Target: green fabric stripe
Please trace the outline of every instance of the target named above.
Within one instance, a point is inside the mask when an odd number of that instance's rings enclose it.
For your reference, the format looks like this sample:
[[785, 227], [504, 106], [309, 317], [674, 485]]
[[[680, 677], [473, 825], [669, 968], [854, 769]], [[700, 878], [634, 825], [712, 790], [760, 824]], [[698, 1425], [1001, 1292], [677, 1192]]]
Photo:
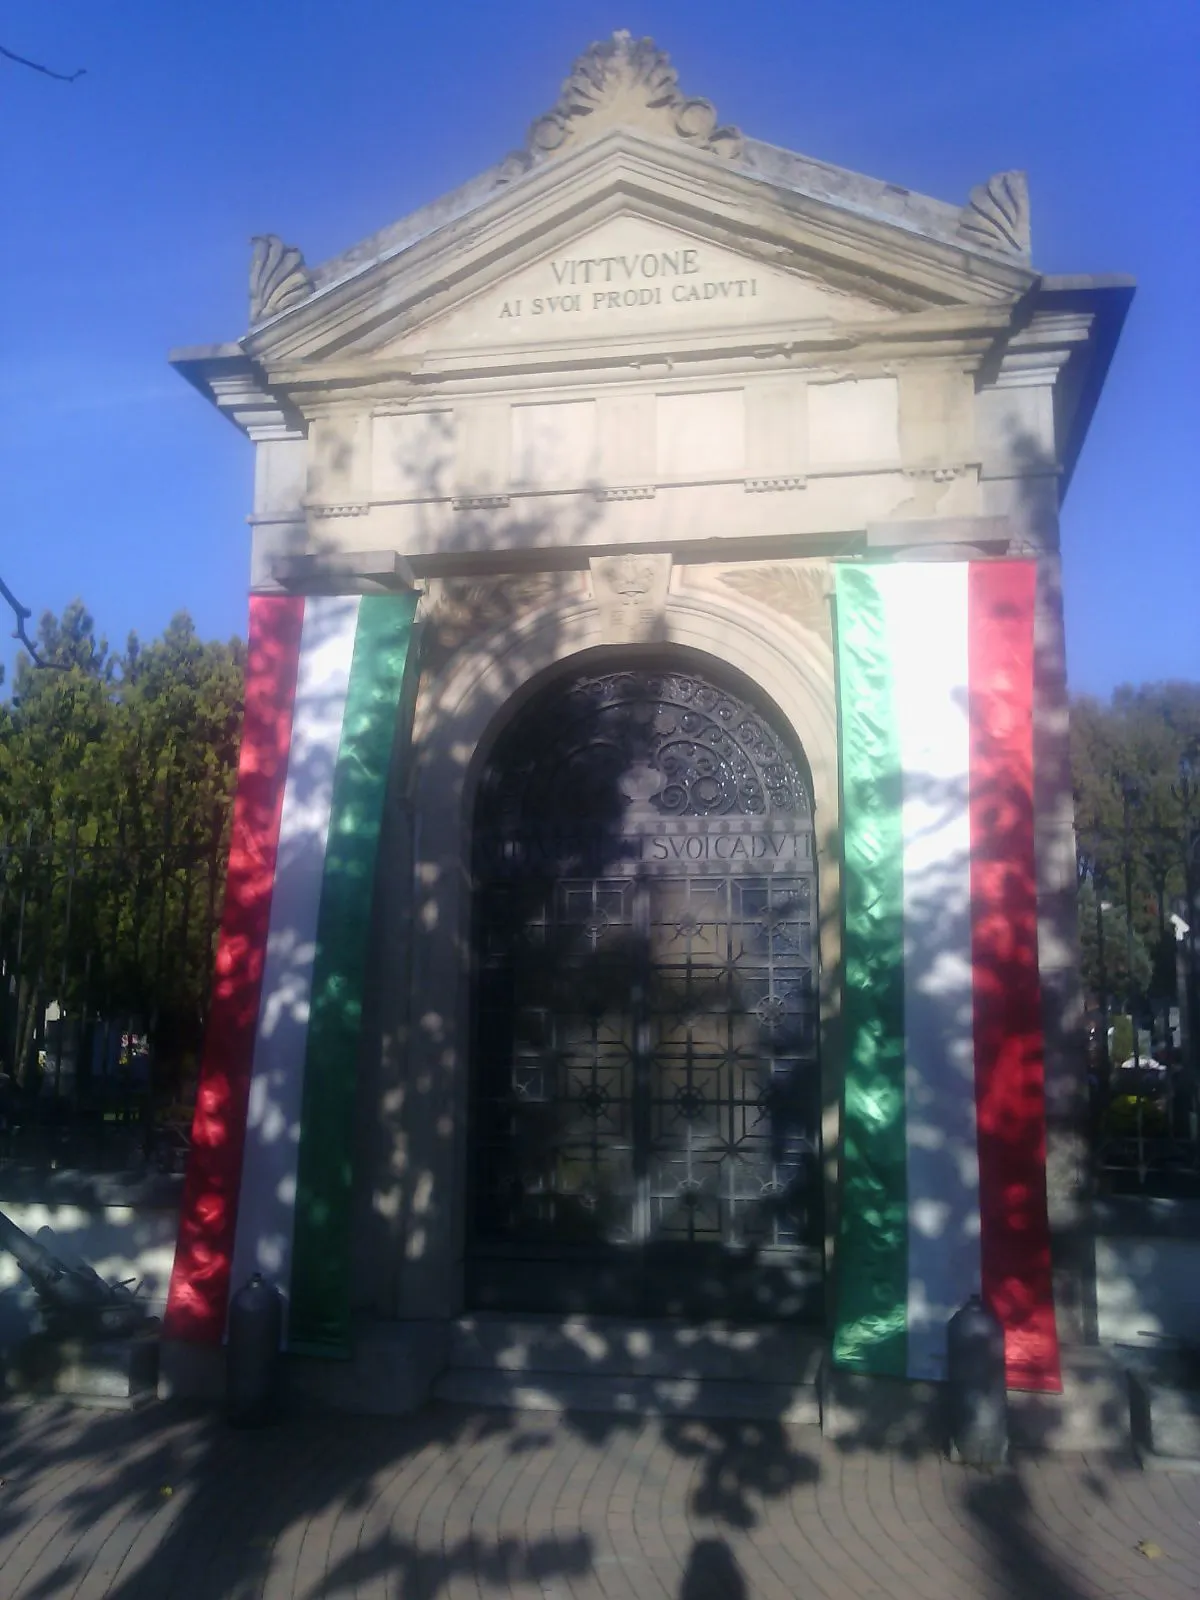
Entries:
[[[301, 1119], [288, 1343], [293, 1351], [327, 1355], [346, 1354], [349, 1348], [352, 1173], [356, 1074], [378, 846], [387, 782], [409, 660], [417, 596], [366, 596], [360, 603], [346, 706], [334, 777], [331, 818], [318, 918]], [[404, 698], [411, 716], [411, 695]]]
[[836, 572], [842, 794], [846, 1072], [843, 1122], [841, 1212], [834, 1360], [840, 1365], [862, 1371], [903, 1376], [906, 1370], [907, 1248], [901, 777], [888, 648], [878, 569], [843, 565]]

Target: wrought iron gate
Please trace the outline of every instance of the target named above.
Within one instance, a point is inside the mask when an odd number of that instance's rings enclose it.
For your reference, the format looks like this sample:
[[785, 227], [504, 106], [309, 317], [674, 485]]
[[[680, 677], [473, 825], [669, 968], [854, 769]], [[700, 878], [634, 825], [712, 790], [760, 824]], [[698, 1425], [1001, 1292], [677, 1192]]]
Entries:
[[808, 788], [784, 742], [748, 704], [694, 676], [646, 669], [569, 680], [534, 702], [503, 734], [481, 785], [476, 825], [477, 944], [468, 1298], [477, 1306], [730, 1317], [801, 1317], [818, 1312], [820, 1215], [816, 880]]

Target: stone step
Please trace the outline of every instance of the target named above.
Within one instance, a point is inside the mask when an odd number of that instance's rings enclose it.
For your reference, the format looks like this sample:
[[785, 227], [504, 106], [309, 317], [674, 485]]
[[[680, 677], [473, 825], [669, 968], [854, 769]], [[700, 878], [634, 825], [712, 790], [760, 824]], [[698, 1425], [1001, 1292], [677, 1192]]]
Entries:
[[525, 1372], [477, 1367], [448, 1368], [434, 1384], [433, 1395], [441, 1401], [488, 1408], [551, 1412], [582, 1412], [632, 1416], [685, 1416], [710, 1419], [762, 1420], [816, 1426], [820, 1421], [816, 1385], [804, 1383], [789, 1385], [761, 1382], [586, 1374], [563, 1372]]
[[808, 1329], [787, 1324], [742, 1325], [685, 1323], [601, 1317], [511, 1316], [478, 1313], [452, 1323], [447, 1365], [452, 1369], [470, 1369], [514, 1374], [552, 1374], [774, 1384], [789, 1387], [815, 1384], [823, 1346], [822, 1338]]

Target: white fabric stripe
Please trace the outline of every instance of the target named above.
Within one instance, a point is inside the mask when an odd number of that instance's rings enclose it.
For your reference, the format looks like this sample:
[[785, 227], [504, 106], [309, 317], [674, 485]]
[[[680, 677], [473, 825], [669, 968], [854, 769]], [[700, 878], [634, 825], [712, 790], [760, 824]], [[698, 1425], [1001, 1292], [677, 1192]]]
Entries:
[[908, 1211], [908, 1375], [935, 1380], [946, 1377], [946, 1320], [980, 1284], [979, 1185], [974, 1086], [973, 1001], [971, 953], [968, 666], [968, 592], [967, 565], [914, 563], [881, 570], [892, 661], [894, 703], [902, 777], [905, 1044]]
[[360, 605], [356, 597], [310, 597], [305, 603], [294, 710], [260, 1008], [254, 1053], [231, 1286], [235, 1294], [254, 1270], [262, 1273], [284, 1295], [285, 1323], [290, 1279], [305, 1054], [317, 925], [337, 761]]

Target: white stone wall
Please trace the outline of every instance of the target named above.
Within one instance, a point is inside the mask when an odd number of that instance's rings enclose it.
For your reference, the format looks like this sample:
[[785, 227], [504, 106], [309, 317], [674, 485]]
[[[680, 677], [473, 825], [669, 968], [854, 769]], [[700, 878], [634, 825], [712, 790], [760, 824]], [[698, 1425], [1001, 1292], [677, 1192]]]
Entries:
[[525, 386], [505, 394], [443, 392], [436, 405], [347, 407], [313, 417], [306, 441], [261, 441], [255, 516], [254, 582], [269, 587], [272, 558], [285, 551], [398, 551], [421, 569], [444, 554], [652, 544], [685, 552], [704, 541], [824, 537], [864, 531], [873, 523], [985, 514], [976, 420], [997, 465], [1013, 469], [1013, 450], [993, 437], [1012, 421], [1006, 411], [994, 420], [964, 367], [906, 368], [900, 377], [869, 370], [858, 375], [733, 372], [717, 381], [669, 379], [665, 374], [637, 382], [585, 383], [568, 374], [557, 388]]

